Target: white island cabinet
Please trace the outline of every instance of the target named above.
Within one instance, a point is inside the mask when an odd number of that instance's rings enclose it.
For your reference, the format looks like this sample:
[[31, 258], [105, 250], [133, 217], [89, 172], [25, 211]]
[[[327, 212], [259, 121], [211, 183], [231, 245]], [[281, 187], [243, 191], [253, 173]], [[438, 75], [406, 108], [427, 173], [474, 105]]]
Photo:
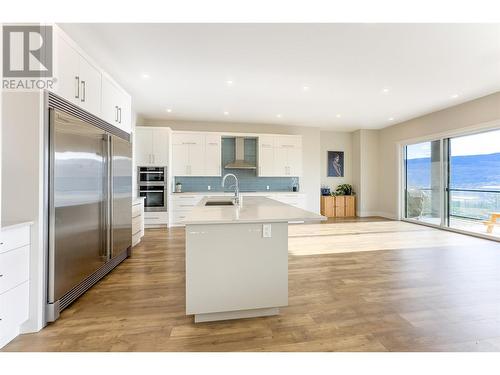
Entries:
[[232, 201], [230, 197], [218, 197], [204, 198], [190, 211], [185, 220], [186, 226], [186, 315], [194, 315], [194, 322], [200, 322], [277, 315], [280, 307], [287, 306], [288, 302], [288, 221], [318, 221], [327, 220], [323, 216], [288, 205], [269, 198], [252, 196], [243, 198], [240, 206], [231, 205]]

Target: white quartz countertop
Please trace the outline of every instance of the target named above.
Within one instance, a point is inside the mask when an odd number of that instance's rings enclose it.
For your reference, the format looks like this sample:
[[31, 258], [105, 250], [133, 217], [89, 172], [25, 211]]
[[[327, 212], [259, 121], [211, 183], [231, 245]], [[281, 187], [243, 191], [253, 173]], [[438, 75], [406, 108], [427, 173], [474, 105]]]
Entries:
[[0, 230], [2, 231], [6, 231], [14, 229], [19, 227], [26, 226], [30, 226], [34, 224], [34, 222], [32, 221], [28, 221], [18, 220], [20, 221], [15, 220], [11, 221], [7, 220], [6, 221], [2, 221]]
[[208, 201], [231, 200], [224, 197], [205, 197], [190, 211], [185, 220], [185, 224], [220, 224], [243, 223], [280, 222], [306, 222], [323, 221], [327, 219], [324, 216], [308, 211], [264, 197], [254, 196], [242, 197], [242, 203], [240, 207], [236, 206], [207, 206], [204, 204]]

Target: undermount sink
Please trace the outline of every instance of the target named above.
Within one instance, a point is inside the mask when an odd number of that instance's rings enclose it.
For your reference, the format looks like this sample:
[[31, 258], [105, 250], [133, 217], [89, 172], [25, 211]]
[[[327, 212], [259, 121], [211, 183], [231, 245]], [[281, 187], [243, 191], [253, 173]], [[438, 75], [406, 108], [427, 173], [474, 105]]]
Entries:
[[234, 205], [233, 201], [229, 201], [225, 200], [227, 201], [207, 201], [205, 204], [205, 206], [232, 206]]

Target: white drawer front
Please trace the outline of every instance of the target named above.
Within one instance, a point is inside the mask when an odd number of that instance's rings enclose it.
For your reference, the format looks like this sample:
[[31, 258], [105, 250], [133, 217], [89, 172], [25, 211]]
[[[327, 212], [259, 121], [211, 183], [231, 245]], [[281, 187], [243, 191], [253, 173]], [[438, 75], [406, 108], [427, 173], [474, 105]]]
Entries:
[[163, 225], [168, 223], [168, 213], [166, 212], [146, 212], [144, 216], [144, 225]]
[[136, 205], [132, 206], [132, 218], [139, 216], [143, 214], [143, 205], [141, 204]]
[[132, 234], [134, 235], [142, 230], [142, 226], [143, 222], [141, 215], [137, 217], [132, 219]]
[[173, 200], [173, 209], [174, 211], [179, 210], [184, 210], [189, 209], [195, 206], [200, 202], [203, 197], [203, 196], [199, 195], [201, 196], [183, 196], [175, 197]]
[[141, 238], [141, 234], [139, 233], [138, 233], [132, 236], [132, 246], [136, 246], [139, 242], [140, 243]]
[[0, 253], [6, 252], [29, 244], [30, 242], [30, 225], [19, 227], [2, 231], [0, 233]]
[[0, 294], [5, 292], [22, 283], [29, 279], [29, 268], [30, 246], [28, 245], [21, 248], [0, 254]]
[[19, 326], [27, 320], [29, 312], [29, 282], [26, 282], [0, 295], [0, 347], [1, 347], [13, 339], [19, 332]]
[[173, 214], [173, 218], [174, 224], [183, 224], [185, 219], [187, 216], [189, 212], [190, 211], [175, 211]]

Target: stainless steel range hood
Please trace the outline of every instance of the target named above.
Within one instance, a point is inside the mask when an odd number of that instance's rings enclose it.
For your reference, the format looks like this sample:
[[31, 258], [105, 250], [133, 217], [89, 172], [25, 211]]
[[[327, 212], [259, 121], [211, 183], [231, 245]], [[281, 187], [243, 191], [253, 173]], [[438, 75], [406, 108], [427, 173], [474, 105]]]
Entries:
[[251, 163], [244, 160], [245, 138], [243, 137], [235, 137], [235, 160], [225, 165], [225, 169], [256, 169], [256, 165]]

